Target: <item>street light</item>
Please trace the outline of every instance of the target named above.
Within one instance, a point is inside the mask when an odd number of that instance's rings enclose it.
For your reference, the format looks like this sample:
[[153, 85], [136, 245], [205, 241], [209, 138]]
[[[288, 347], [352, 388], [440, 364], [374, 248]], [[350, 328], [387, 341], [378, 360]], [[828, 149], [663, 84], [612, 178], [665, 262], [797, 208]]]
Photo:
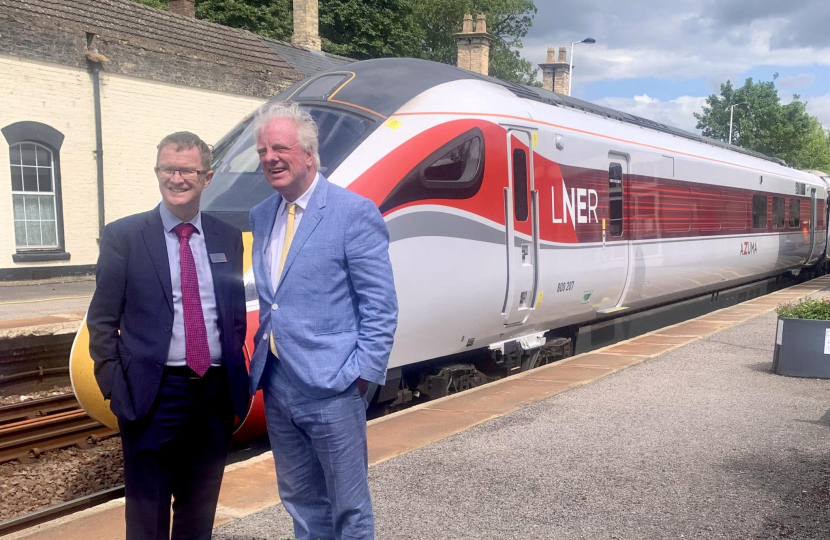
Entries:
[[739, 102], [741, 103], [734, 104], [730, 106], [730, 116], [729, 135], [728, 144], [732, 145], [731, 144], [732, 139], [733, 123], [733, 119], [734, 107], [741, 105], [746, 105], [748, 106], [747, 102]]
[[572, 81], [573, 77], [572, 73], [573, 61], [573, 51], [575, 45], [581, 43], [589, 44], [593, 44], [597, 41], [594, 39], [589, 37], [577, 42], [572, 42], [571, 47], [570, 53], [569, 70], [569, 79], [568, 94], [570, 97], [571, 93]]

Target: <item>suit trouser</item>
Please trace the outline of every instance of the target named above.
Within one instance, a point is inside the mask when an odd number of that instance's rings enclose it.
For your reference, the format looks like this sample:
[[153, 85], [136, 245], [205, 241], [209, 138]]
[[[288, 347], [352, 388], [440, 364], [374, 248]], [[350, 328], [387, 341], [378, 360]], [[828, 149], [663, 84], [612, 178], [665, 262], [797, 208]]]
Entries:
[[323, 399], [312, 399], [299, 392], [285, 377], [277, 359], [269, 354], [264, 387], [265, 406], [268, 431], [277, 473], [279, 493], [284, 506], [293, 519], [296, 540], [374, 539], [374, 519], [368, 483], [368, 464], [365, 403], [354, 382], [345, 392]]
[[166, 540], [170, 538], [170, 505], [173, 497], [173, 519], [172, 536], [174, 540], [195, 539], [210, 539], [222, 476], [232, 434], [234, 417], [227, 374], [224, 368], [211, 367], [202, 379], [184, 374], [182, 368], [165, 369], [154, 405], [146, 416], [134, 422], [119, 422], [121, 434], [125, 473], [127, 540]]

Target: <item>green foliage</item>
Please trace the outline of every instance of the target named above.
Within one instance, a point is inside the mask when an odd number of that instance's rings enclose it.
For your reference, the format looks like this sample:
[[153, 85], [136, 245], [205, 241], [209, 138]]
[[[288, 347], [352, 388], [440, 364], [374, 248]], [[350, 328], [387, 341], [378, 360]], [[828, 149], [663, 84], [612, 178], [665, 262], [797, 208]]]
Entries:
[[[747, 79], [742, 87], [734, 89], [730, 80], [721, 85], [720, 96], [713, 94], [708, 97], [701, 113], [693, 113], [697, 121], [697, 129], [701, 129], [704, 136], [727, 142], [729, 132], [730, 106], [735, 104], [732, 139], [733, 144], [785, 160], [789, 164], [797, 168], [830, 169], [830, 136], [815, 117], [810, 116], [806, 111], [806, 105], [797, 94], [793, 96], [793, 101], [786, 105], [782, 105], [775, 86], [776, 73], [770, 82], [756, 82], [751, 78]], [[747, 105], [737, 105], [743, 102]]]
[[801, 319], [824, 320], [830, 320], [830, 296], [819, 300], [808, 298], [803, 299], [794, 304], [792, 303], [781, 305], [777, 308], [777, 312], [780, 317], [787, 318]]
[[535, 84], [537, 71], [529, 61], [520, 58], [517, 50], [522, 47], [522, 38], [526, 36], [537, 10], [533, 0], [420, 0], [415, 8], [415, 22], [423, 32], [422, 41], [418, 51], [418, 57], [448, 64], [455, 65], [457, 58], [457, 47], [453, 34], [460, 32], [462, 19], [465, 13], [471, 13], [474, 17], [479, 13], [484, 13], [487, 17], [487, 31], [494, 36], [490, 50], [490, 75], [503, 79], [524, 84]]
[[[355, 59], [386, 57], [415, 57], [456, 65], [457, 47], [452, 35], [460, 31], [464, 13], [487, 15], [487, 31], [494, 36], [490, 51], [490, 74], [503, 79], [524, 84], [536, 84], [537, 71], [530, 62], [521, 58], [518, 52], [535, 16], [536, 8], [533, 0], [326, 0], [319, 3], [320, 29], [323, 50]], [[196, 13], [198, 18], [227, 26], [245, 29], [272, 39], [290, 41], [293, 27], [292, 0], [196, 0]], [[167, 0], [133, 0], [140, 3], [167, 9]]]
[[167, 0], [132, 0], [140, 4], [141, 4], [156, 8], [166, 10], [168, 9]]

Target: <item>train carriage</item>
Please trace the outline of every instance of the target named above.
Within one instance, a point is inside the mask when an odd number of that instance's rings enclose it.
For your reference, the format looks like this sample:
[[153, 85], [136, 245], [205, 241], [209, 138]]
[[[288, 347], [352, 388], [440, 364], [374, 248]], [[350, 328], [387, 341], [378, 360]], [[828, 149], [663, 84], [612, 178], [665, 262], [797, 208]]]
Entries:
[[[399, 301], [399, 325], [389, 365], [389, 384], [375, 395], [378, 400], [401, 400], [402, 368], [475, 350], [487, 350], [498, 361], [511, 350], [526, 351], [525, 359], [544, 344], [551, 331], [816, 265], [825, 256], [827, 186], [818, 176], [793, 169], [776, 160], [646, 120], [539, 89], [512, 84], [440, 64], [410, 59], [383, 59], [355, 63], [296, 84], [274, 99], [296, 101], [312, 114], [320, 127], [321, 172], [332, 182], [367, 197], [378, 205], [389, 227], [391, 257]], [[202, 208], [246, 231], [246, 287], [249, 315], [249, 351], [258, 321], [258, 305], [250, 262], [249, 209], [274, 192], [261, 175], [250, 119], [246, 119], [215, 146], [214, 179], [202, 196]], [[106, 423], [113, 423], [94, 384], [82, 329], [72, 355], [73, 383], [83, 406]], [[244, 430], [262, 430], [260, 406], [256, 402]]]

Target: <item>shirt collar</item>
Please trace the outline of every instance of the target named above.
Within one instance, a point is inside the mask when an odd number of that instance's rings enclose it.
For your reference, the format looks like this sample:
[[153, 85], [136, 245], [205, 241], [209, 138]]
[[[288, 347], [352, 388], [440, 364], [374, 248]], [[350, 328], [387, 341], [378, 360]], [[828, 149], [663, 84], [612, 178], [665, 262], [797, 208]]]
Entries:
[[[293, 202], [301, 209], [304, 211], [308, 205], [317, 184], [320, 178], [320, 174], [321, 173], [317, 172], [314, 180], [311, 185], [306, 191], [306, 192]], [[280, 209], [280, 213], [285, 209], [288, 202], [283, 198]]]
[[[172, 214], [166, 207], [163, 202], [159, 204], [159, 210], [163, 226], [166, 232], [172, 232], [175, 226], [183, 222], [182, 220]], [[199, 211], [194, 218], [187, 222], [194, 225], [196, 233], [201, 234], [201, 211]]]

